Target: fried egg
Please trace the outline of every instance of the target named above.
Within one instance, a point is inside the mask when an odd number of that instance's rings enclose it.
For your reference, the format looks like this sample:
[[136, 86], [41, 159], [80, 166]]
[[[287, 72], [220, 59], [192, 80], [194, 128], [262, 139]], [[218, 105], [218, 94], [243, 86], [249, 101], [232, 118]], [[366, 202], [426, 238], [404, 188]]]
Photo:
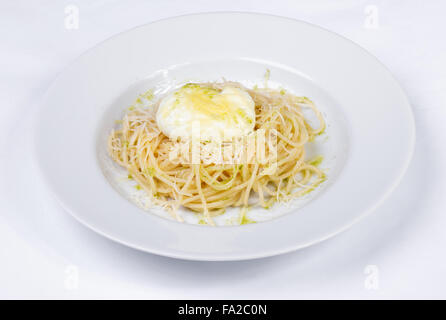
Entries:
[[197, 138], [203, 141], [228, 141], [236, 137], [246, 135], [254, 130], [255, 122], [255, 105], [250, 95], [245, 91], [239, 88], [228, 85], [224, 87], [221, 91], [198, 84], [190, 83], [185, 85], [163, 98], [160, 103], [156, 115], [156, 119], [158, 126], [163, 133], [172, 139], [180, 139], [184, 140]]

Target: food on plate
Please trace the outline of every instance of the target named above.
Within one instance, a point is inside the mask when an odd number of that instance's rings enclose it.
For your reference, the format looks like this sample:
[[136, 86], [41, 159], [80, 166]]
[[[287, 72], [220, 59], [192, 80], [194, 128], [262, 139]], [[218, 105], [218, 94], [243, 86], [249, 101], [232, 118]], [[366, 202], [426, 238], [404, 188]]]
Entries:
[[[115, 162], [127, 169], [129, 174], [150, 197], [153, 203], [164, 207], [179, 221], [183, 221], [179, 208], [184, 207], [201, 215], [207, 224], [214, 225], [213, 217], [223, 213], [230, 207], [247, 208], [256, 204], [268, 209], [276, 202], [284, 202], [303, 195], [315, 189], [325, 178], [325, 174], [317, 166], [319, 159], [311, 161], [305, 159], [305, 146], [326, 129], [323, 116], [310, 99], [294, 95], [282, 89], [260, 88], [248, 88], [237, 82], [223, 81], [204, 83], [188, 83], [159, 98], [151, 107], [134, 106], [128, 110], [116, 130], [111, 131], [108, 141], [109, 154]], [[313, 111], [319, 123], [314, 128], [302, 112], [307, 108]], [[149, 92], [137, 99], [154, 99], [153, 94]]]

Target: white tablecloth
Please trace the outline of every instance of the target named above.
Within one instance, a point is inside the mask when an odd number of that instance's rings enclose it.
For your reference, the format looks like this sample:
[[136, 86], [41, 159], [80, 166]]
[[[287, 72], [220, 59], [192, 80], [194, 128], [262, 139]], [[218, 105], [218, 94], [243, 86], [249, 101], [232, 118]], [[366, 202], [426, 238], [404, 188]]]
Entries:
[[[446, 2], [407, 0], [381, 1], [331, 0], [321, 1], [237, 0], [211, 1], [187, 0], [139, 1], [75, 0], [71, 1], [79, 10], [79, 29], [66, 29], [67, 1], [37, 1], [1, 1], [0, 6], [0, 218], [0, 298], [233, 298], [446, 298], [446, 208], [445, 204], [446, 192], [446, 43], [444, 39]], [[80, 225], [59, 206], [44, 187], [33, 160], [32, 121], [46, 88], [61, 70], [81, 53], [114, 34], [158, 19], [187, 13], [231, 10], [269, 13], [299, 19], [319, 25], [351, 39], [374, 54], [390, 69], [406, 91], [413, 105], [417, 129], [417, 143], [414, 158], [404, 179], [396, 191], [376, 212], [348, 231], [328, 241], [301, 251], [276, 257], [244, 262], [212, 263], [180, 261], [139, 252], [107, 240]]]

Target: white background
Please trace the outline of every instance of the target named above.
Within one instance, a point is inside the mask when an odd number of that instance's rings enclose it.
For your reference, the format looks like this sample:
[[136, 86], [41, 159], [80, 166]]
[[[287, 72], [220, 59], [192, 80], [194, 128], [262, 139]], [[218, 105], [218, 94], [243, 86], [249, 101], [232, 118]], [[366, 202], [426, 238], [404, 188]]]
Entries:
[[[444, 39], [446, 2], [409, 0], [377, 1], [331, 0], [323, 1], [235, 0], [213, 1], [184, 0], [136, 1], [77, 0], [70, 1], [14, 1], [0, 0], [0, 291], [0, 298], [206, 298], [210, 299], [271, 298], [446, 298], [446, 147], [446, 43]], [[350, 230], [326, 242], [307, 249], [277, 257], [242, 262], [212, 263], [181, 261], [139, 252], [102, 238], [78, 223], [59, 206], [44, 187], [33, 162], [32, 121], [45, 90], [63, 68], [80, 54], [108, 37], [136, 26], [163, 18], [190, 13], [222, 10], [263, 12], [295, 18], [317, 24], [351, 39], [371, 52], [390, 69], [407, 93], [412, 104], [416, 120], [417, 140], [414, 158], [404, 179], [392, 196], [373, 214]], [[70, 3], [79, 7], [79, 30], [66, 30], [64, 22], [65, 8]], [[376, 266], [379, 274], [367, 275], [368, 265]], [[372, 275], [377, 286], [364, 285]], [[373, 14], [378, 11], [378, 26]]]

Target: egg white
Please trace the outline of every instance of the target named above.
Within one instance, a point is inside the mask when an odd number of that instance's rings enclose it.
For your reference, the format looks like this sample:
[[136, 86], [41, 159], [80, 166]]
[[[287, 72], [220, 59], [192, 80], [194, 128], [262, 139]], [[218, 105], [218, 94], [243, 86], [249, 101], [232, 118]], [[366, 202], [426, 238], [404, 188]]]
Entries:
[[250, 95], [242, 89], [227, 85], [220, 91], [197, 84], [190, 83], [171, 93], [161, 100], [157, 111], [156, 118], [158, 126], [163, 133], [172, 139], [180, 139], [184, 140], [193, 139], [199, 139], [202, 141], [228, 141], [234, 138], [249, 134], [254, 130], [255, 122], [255, 105]]

